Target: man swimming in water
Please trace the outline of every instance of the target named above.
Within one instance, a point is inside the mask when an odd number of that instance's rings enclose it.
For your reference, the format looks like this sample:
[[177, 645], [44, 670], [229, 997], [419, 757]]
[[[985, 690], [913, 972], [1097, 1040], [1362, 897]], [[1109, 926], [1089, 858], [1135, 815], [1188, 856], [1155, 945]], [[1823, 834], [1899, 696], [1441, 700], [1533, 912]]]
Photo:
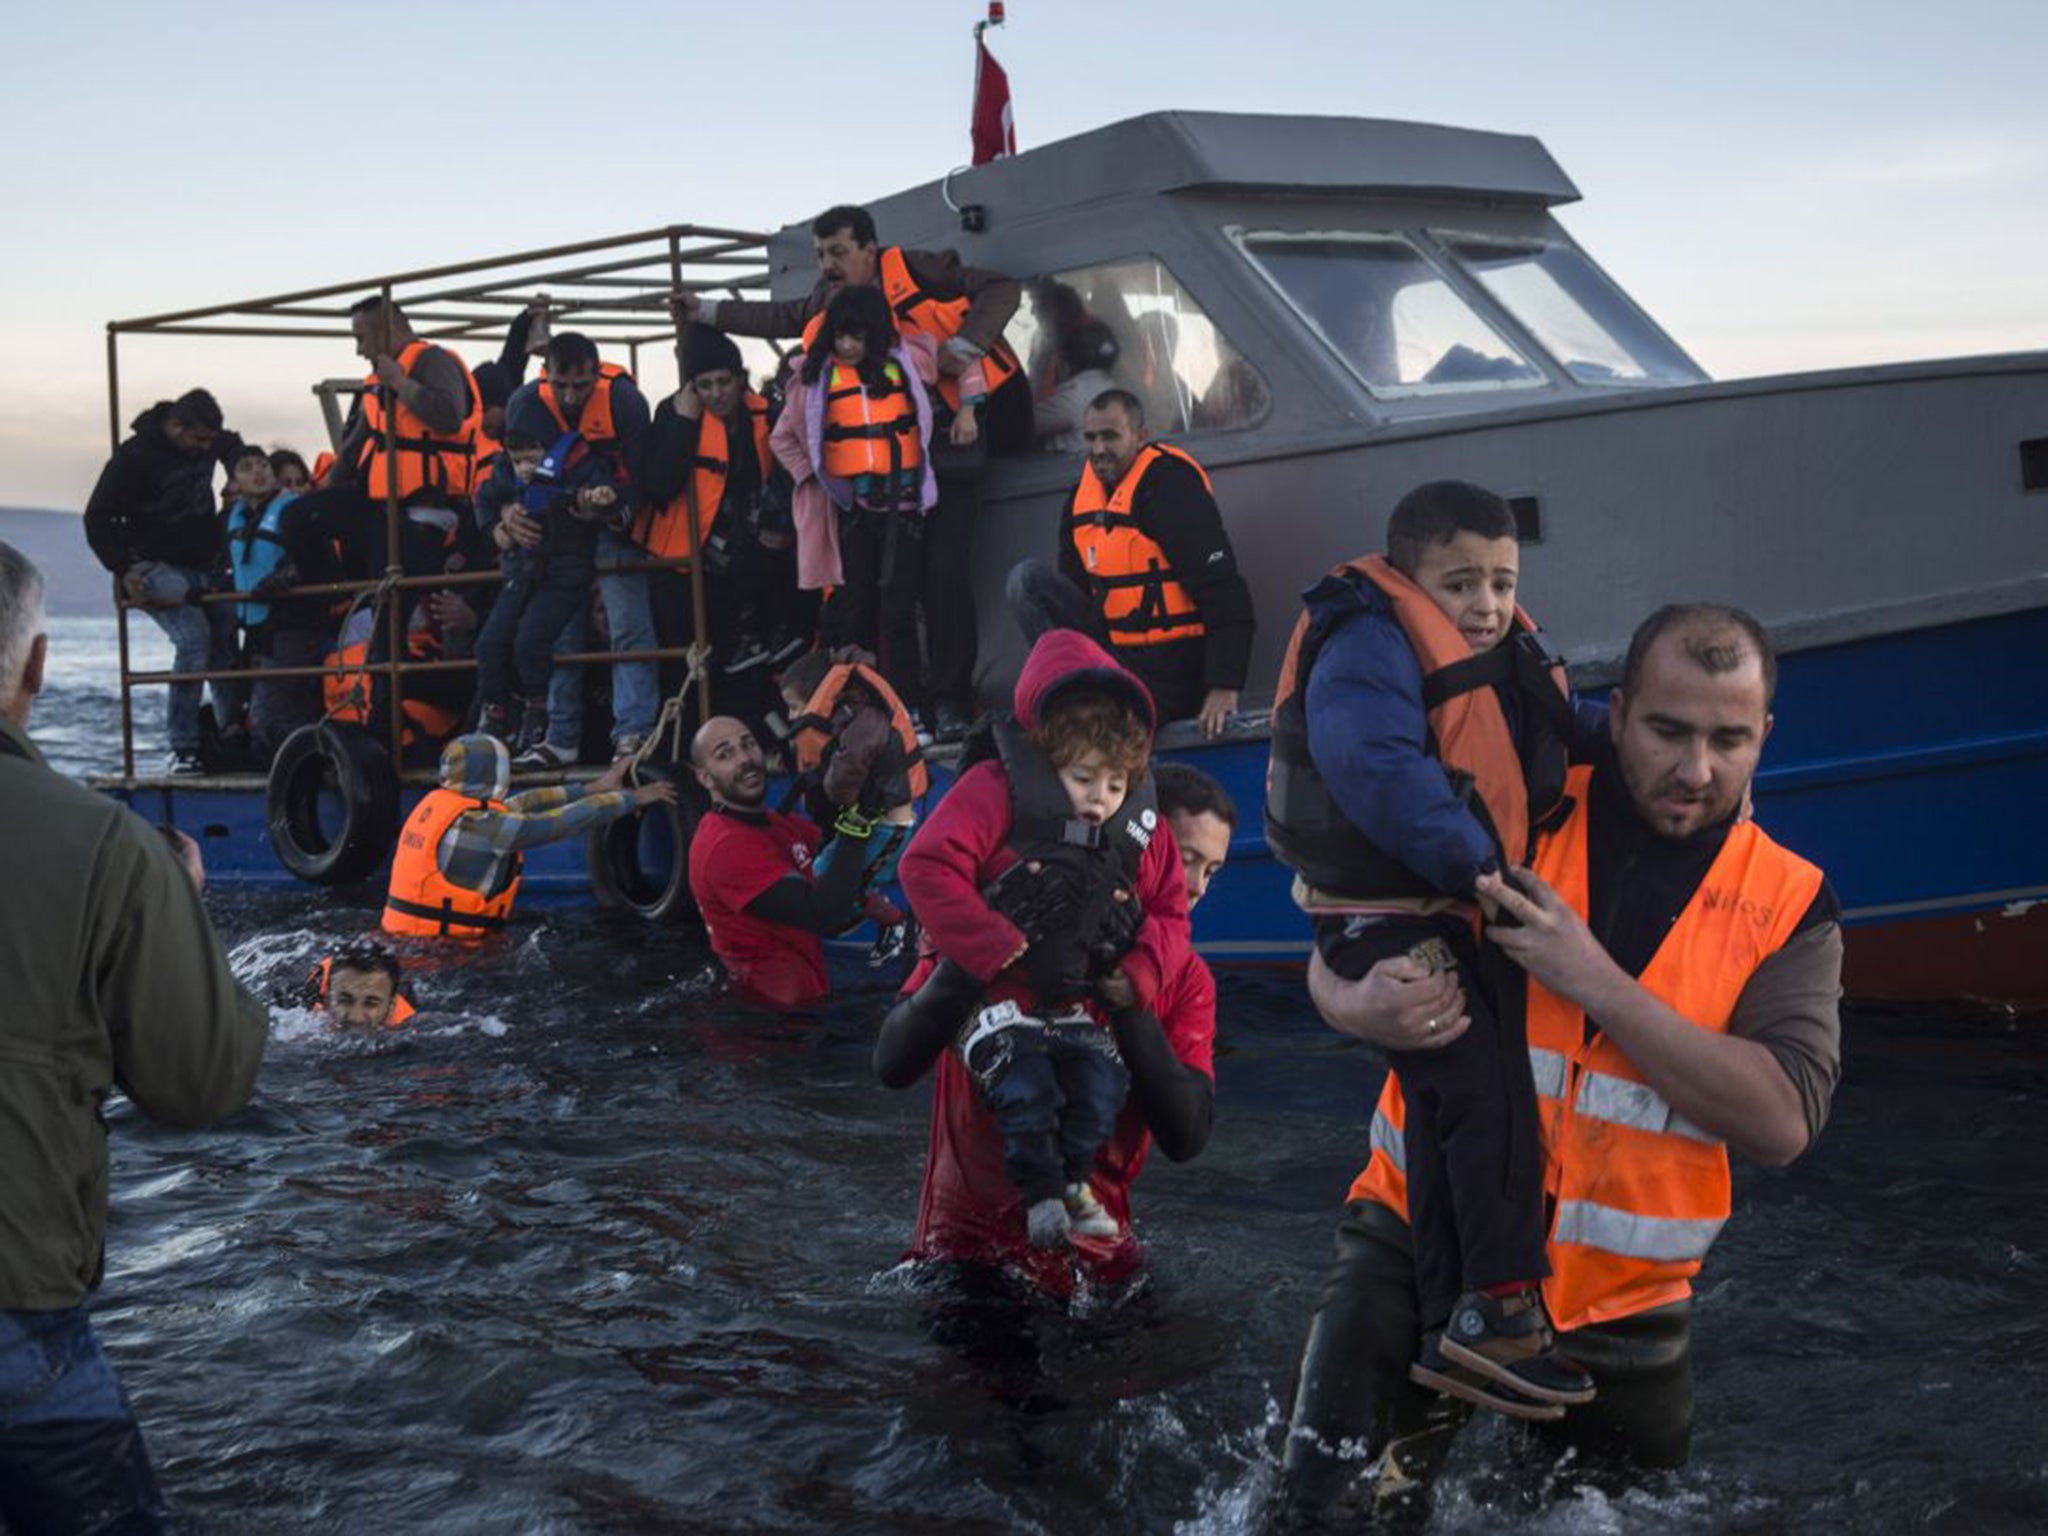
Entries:
[[402, 1027], [414, 1017], [417, 1009], [404, 993], [401, 966], [394, 953], [373, 942], [346, 947], [330, 958], [322, 960], [307, 980], [307, 1007], [327, 1014], [330, 1027], [375, 1031]]

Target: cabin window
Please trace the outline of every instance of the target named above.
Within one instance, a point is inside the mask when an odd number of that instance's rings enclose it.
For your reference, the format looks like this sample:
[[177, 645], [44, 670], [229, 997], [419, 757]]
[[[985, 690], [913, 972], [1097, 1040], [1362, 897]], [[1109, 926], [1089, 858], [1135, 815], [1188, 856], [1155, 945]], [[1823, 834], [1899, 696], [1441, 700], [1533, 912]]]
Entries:
[[1448, 283], [1444, 276], [1418, 248], [1400, 235], [1335, 231], [1301, 233], [1230, 231], [1252, 262], [1328, 345], [1337, 352], [1375, 395], [1390, 398], [1543, 386], [1547, 379]]
[[1026, 283], [1026, 298], [1005, 332], [1028, 370], [1034, 405], [1033, 441], [1040, 452], [1080, 453], [1079, 416], [1089, 399], [1110, 387], [1129, 389], [1144, 402], [1148, 432], [1158, 435], [1247, 426], [1264, 417], [1269, 401], [1265, 382], [1160, 261], [1146, 257], [1052, 273]]
[[1445, 248], [1580, 384], [1638, 387], [1704, 382], [1705, 375], [1582, 253], [1569, 244], [1549, 239], [1526, 239], [1432, 231]]

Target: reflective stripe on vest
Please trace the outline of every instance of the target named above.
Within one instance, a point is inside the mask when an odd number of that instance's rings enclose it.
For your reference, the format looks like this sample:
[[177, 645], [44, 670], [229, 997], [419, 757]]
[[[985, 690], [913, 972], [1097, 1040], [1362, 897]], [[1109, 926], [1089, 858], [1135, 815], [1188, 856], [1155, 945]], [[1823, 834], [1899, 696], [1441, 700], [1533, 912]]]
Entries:
[[599, 363], [599, 377], [591, 394], [585, 399], [577, 423], [570, 423], [560, 408], [551, 382], [544, 375], [538, 385], [538, 397], [549, 412], [562, 433], [577, 432], [594, 451], [609, 453], [618, 447], [618, 436], [612, 406], [612, 381], [626, 376], [626, 370], [617, 364]]
[[[660, 509], [642, 513], [633, 537], [654, 557], [664, 559], [688, 559], [692, 548], [692, 522], [696, 548], [701, 549], [723, 505], [731, 458], [728, 433], [724, 420], [712, 414], [702, 417], [690, 478], [684, 491]], [[766, 399], [750, 392], [743, 396], [743, 408], [748, 414], [760, 481], [766, 484], [772, 464]]]
[[[940, 347], [959, 333], [972, 304], [965, 297], [941, 301], [927, 294], [917, 283], [900, 248], [884, 246], [878, 255], [877, 276], [899, 335], [907, 329], [928, 336]], [[1020, 361], [1006, 340], [1000, 334], [979, 360], [989, 396], [1021, 369]], [[936, 390], [949, 408], [957, 412], [962, 402], [959, 378], [941, 373]], [[822, 309], [807, 321], [800, 344], [808, 351], [825, 321]]]
[[[1554, 1322], [1561, 1331], [1631, 1315], [1681, 1299], [1730, 1212], [1728, 1162], [1722, 1142], [1677, 1114], [1603, 1033], [1588, 1030], [1584, 1012], [1531, 980], [1528, 991], [1529, 1051], [1546, 1154], [1545, 1189], [1552, 1206], [1551, 1276], [1543, 1288]], [[1640, 978], [1643, 988], [1698, 1028], [1724, 1032], [1748, 980], [1791, 936], [1821, 886], [1820, 870], [1772, 842], [1753, 822], [1734, 825], [1705, 877]], [[1586, 827], [1592, 770], [1578, 767], [1566, 780], [1573, 809], [1562, 825], [1538, 838], [1535, 871], [1583, 918], [1588, 908]], [[1349, 1193], [1406, 1213], [1405, 1160], [1398, 1149], [1406, 1112], [1397, 1081], [1390, 1074], [1379, 1098], [1368, 1163]]]
[[870, 392], [856, 371], [834, 362], [825, 372], [826, 393], [821, 460], [825, 473], [846, 480], [865, 475], [895, 477], [922, 464], [921, 429], [916, 406], [900, 366], [892, 360], [884, 366], [890, 386], [880, 395]]
[[390, 495], [389, 467], [396, 456], [397, 493], [402, 501], [423, 490], [467, 498], [473, 486], [475, 443], [481, 420], [480, 396], [467, 369], [455, 355], [416, 339], [403, 349], [396, 360], [401, 370], [410, 375], [416, 362], [428, 350], [439, 350], [456, 362], [468, 391], [466, 417], [453, 435], [436, 434], [395, 395], [395, 421], [387, 430], [381, 382], [374, 373], [367, 377], [361, 403], [363, 421], [369, 432], [360, 463], [367, 494], [375, 501]]
[[1084, 466], [1069, 512], [1067, 529], [1087, 576], [1113, 646], [1143, 646], [1197, 638], [1207, 634], [1196, 604], [1173, 575], [1163, 548], [1143, 531], [1133, 503], [1146, 476], [1162, 459], [1175, 459], [1194, 469], [1208, 492], [1214, 491], [1206, 472], [1189, 455], [1160, 443], [1145, 444], [1113, 492], [1106, 494], [1092, 466]]
[[517, 874], [493, 897], [454, 884], [440, 871], [437, 854], [441, 841], [458, 817], [477, 808], [504, 810], [502, 802], [482, 802], [458, 792], [437, 788], [423, 798], [404, 824], [393, 861], [392, 873], [382, 920], [383, 930], [396, 934], [474, 940], [503, 927], [512, 910], [520, 882]]

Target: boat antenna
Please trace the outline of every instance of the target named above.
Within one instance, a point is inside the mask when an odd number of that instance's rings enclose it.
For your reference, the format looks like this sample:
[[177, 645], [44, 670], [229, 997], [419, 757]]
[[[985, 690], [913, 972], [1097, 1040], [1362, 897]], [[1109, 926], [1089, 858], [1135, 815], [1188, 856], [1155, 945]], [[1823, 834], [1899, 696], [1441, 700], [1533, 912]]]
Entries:
[[[946, 207], [959, 217], [961, 229], [968, 233], [979, 233], [986, 229], [988, 212], [983, 204], [962, 205], [956, 202], [951, 194], [950, 185], [953, 177], [973, 167], [956, 165], [947, 172], [941, 183], [941, 195]], [[973, 29], [973, 36], [978, 50], [982, 44], [984, 34], [989, 27], [1002, 27], [1006, 21], [1004, 0], [989, 0], [986, 18], [976, 23]]]

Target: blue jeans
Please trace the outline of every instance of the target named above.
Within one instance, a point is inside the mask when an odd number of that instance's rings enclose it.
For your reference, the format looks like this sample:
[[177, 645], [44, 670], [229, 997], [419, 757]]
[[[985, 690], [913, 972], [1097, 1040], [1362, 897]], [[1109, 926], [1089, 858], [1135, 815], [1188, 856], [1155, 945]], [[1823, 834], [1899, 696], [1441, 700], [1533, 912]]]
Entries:
[[590, 560], [557, 552], [542, 559], [523, 551], [503, 557], [504, 586], [477, 640], [478, 695], [486, 706], [506, 706], [515, 690], [522, 701], [533, 702], [551, 692], [554, 682], [552, 659], [560, 635], [587, 611], [591, 576]]
[[134, 1414], [82, 1306], [51, 1311], [0, 1311], [0, 1528], [26, 1533], [90, 1531], [148, 1533], [173, 1531], [172, 1517], [158, 1486]]
[[1013, 1028], [1012, 1058], [982, 1095], [1004, 1139], [1004, 1172], [1028, 1204], [1061, 1195], [1066, 1184], [1086, 1181], [1098, 1150], [1108, 1141], [1126, 1098], [1130, 1078], [1105, 1029], [1091, 1022]]
[[[180, 606], [145, 610], [173, 644], [173, 671], [183, 673], [232, 668], [236, 658], [234, 604], [186, 602]], [[204, 683], [168, 684], [166, 722], [169, 745], [174, 752], [197, 752], [201, 744], [200, 713]], [[145, 588], [151, 596], [198, 595], [212, 585], [208, 572], [145, 561]], [[211, 683], [216, 720], [223, 730], [238, 722], [247, 685], [229, 680]]]
[[[653, 650], [658, 644], [646, 573], [607, 574], [600, 572], [598, 584], [609, 622], [612, 651]], [[615, 739], [625, 735], [645, 736], [653, 727], [661, 703], [657, 662], [642, 661], [612, 663], [612, 701]], [[624, 535], [608, 529], [601, 534], [598, 549], [598, 566], [636, 563], [647, 559], [646, 551]]]

